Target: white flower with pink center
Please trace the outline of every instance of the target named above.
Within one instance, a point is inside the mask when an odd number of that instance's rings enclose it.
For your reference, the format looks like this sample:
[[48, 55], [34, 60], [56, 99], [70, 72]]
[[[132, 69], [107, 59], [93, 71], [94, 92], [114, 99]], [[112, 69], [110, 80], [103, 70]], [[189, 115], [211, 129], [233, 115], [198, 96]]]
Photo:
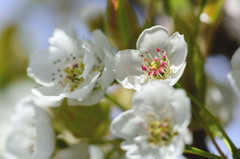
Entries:
[[97, 103], [104, 96], [106, 88], [114, 81], [113, 66], [114, 48], [110, 44], [102, 32], [98, 30], [93, 32], [94, 43], [90, 41], [83, 39], [79, 42], [72, 28], [67, 28], [65, 25], [65, 28], [58, 28], [54, 30], [53, 36], [49, 40], [50, 46], [48, 51], [35, 53], [31, 56], [28, 69], [28, 75], [34, 78], [34, 80], [42, 86], [33, 89], [33, 93], [38, 96], [44, 97], [46, 99], [60, 103], [64, 98], [68, 98], [68, 105], [92, 105]]
[[187, 46], [183, 36], [176, 32], [171, 37], [167, 29], [161, 26], [154, 26], [154, 27], [144, 30], [139, 37], [137, 41], [137, 50], [131, 50], [131, 49], [119, 51], [116, 55], [114, 59], [115, 67], [115, 73], [117, 81], [122, 84], [125, 88], [134, 89], [138, 91], [140, 90], [143, 84], [151, 80], [158, 80], [163, 81], [171, 86], [173, 86], [180, 78], [186, 66]]
[[239, 63], [240, 59], [240, 48], [238, 48], [232, 57], [231, 61], [232, 73], [231, 71], [228, 75], [228, 78], [235, 89], [240, 93], [240, 61]]
[[[135, 93], [132, 99], [132, 103], [133, 109], [123, 112], [112, 121], [110, 129], [113, 134], [125, 140], [121, 145], [122, 149], [127, 151], [126, 156], [127, 159], [174, 159], [182, 154], [184, 147], [186, 136], [189, 133], [187, 128], [190, 122], [191, 118], [190, 101], [186, 94], [183, 90], [173, 88], [166, 84], [156, 81], [154, 81], [149, 84], [144, 85], [141, 91]], [[158, 93], [163, 92], [165, 93]]]

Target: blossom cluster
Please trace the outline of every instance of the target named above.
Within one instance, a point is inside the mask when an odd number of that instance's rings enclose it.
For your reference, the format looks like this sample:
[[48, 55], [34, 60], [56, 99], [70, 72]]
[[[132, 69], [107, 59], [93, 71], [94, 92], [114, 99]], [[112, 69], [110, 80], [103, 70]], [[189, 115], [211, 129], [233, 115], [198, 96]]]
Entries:
[[[56, 138], [57, 133], [52, 123], [54, 119], [44, 106], [62, 107], [63, 105], [79, 107], [86, 106], [90, 107], [99, 103], [104, 97], [109, 86], [117, 82], [127, 89], [132, 89], [136, 91], [132, 98], [132, 108], [121, 113], [111, 122], [110, 129], [112, 134], [124, 140], [121, 144], [121, 148], [126, 151], [125, 156], [128, 159], [173, 159], [179, 157], [183, 153], [185, 144], [188, 144], [189, 132], [188, 127], [191, 120], [191, 103], [189, 98], [183, 89], [176, 89], [173, 87], [181, 77], [186, 66], [186, 60], [188, 48], [183, 36], [176, 32], [171, 36], [166, 28], [160, 26], [156, 26], [144, 30], [140, 35], [137, 41], [136, 50], [131, 49], [121, 50], [115, 54], [116, 49], [111, 45], [106, 37], [100, 30], [96, 30], [92, 33], [93, 41], [87, 40], [83, 38], [79, 40], [73, 28], [67, 25], [54, 29], [53, 35], [49, 40], [49, 49], [46, 51], [40, 51], [35, 53], [31, 56], [27, 72], [28, 76], [34, 79], [40, 86], [32, 89], [32, 93], [37, 97], [28, 98], [16, 106], [16, 112], [13, 118], [13, 122], [16, 126], [13, 132], [8, 138], [7, 143], [5, 157], [11, 159], [18, 159], [22, 158], [26, 159], [75, 158], [87, 159], [89, 157], [88, 150], [88, 144], [82, 141], [78, 143], [71, 143], [69, 147], [61, 149], [58, 148]], [[232, 84], [240, 91], [240, 66], [238, 61], [240, 54], [239, 48], [232, 59], [232, 71], [228, 76]], [[15, 143], [22, 142], [23, 146], [17, 148]]]

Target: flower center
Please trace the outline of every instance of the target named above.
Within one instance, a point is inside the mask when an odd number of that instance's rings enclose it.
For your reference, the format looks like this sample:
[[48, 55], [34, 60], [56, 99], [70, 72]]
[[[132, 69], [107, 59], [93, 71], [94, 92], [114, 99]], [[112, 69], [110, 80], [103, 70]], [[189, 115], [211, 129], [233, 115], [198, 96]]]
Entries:
[[[84, 56], [74, 56], [72, 53], [71, 55], [66, 57], [62, 59], [58, 59], [54, 61], [53, 60], [53, 64], [59, 66], [57, 70], [51, 74], [52, 78], [52, 81], [54, 81], [63, 86], [67, 86], [67, 84], [70, 88], [70, 91], [73, 92], [81, 83], [85, 81], [85, 80], [81, 75], [83, 74], [85, 67], [83, 61]], [[103, 65], [101, 60], [97, 57], [96, 56], [97, 62], [98, 63], [95, 63], [89, 72], [90, 73], [92, 73], [96, 71], [100, 72], [100, 76], [97, 78], [101, 77], [103, 69], [104, 69], [104, 65]], [[98, 83], [97, 83], [94, 89], [99, 89], [101, 88]]]
[[80, 60], [80, 62], [70, 65], [67, 66], [64, 70], [64, 71], [66, 74], [65, 78], [64, 79], [64, 83], [68, 83], [70, 85], [71, 91], [71, 92], [78, 87], [80, 83], [84, 81], [83, 77], [80, 77], [79, 79], [80, 74], [81, 76], [84, 70], [84, 65]]
[[142, 69], [150, 79], [165, 79], [170, 73], [171, 72], [170, 67], [170, 63], [167, 56], [167, 53], [163, 51], [159, 51], [161, 50], [158, 48], [156, 49], [157, 53], [156, 56], [153, 58], [149, 52], [145, 52], [146, 56], [142, 55], [141, 54], [142, 62], [141, 69], [142, 67]]
[[151, 145], [164, 146], [169, 144], [172, 138], [178, 134], [178, 133], [173, 131], [173, 125], [170, 119], [166, 118], [163, 120], [159, 120], [152, 118], [148, 121], [146, 129], [149, 134], [149, 136], [147, 140], [147, 142]]

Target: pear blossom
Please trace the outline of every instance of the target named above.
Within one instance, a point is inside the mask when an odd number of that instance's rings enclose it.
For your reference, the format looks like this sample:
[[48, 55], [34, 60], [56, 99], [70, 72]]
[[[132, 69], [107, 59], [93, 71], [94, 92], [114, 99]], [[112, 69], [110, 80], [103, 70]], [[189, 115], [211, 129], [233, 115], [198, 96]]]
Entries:
[[148, 29], [144, 30], [139, 37], [136, 44], [137, 50], [133, 50], [131, 49], [119, 51], [116, 55], [114, 59], [115, 67], [116, 80], [123, 85], [123, 87], [130, 89], [134, 89], [139, 91], [144, 83], [148, 82], [155, 79], [165, 82], [172, 86], [177, 82], [183, 73], [186, 65], [187, 47], [184, 37], [177, 32], [170, 37], [170, 35], [167, 29], [163, 27], [158, 25]]
[[97, 103], [104, 95], [106, 88], [114, 81], [114, 76], [112, 71], [113, 63], [113, 53], [114, 49], [101, 31], [97, 30], [93, 32], [94, 43], [90, 41], [83, 39], [80, 41], [77, 39], [73, 29], [69, 27], [62, 27], [54, 30], [53, 36], [49, 40], [49, 50], [37, 52], [31, 56], [28, 69], [28, 75], [33, 78], [38, 83], [42, 86], [33, 89], [33, 93], [38, 96], [43, 96], [50, 101], [60, 101], [68, 97], [68, 105], [92, 105]]
[[213, 55], [215, 56], [211, 56], [207, 57], [205, 64], [205, 72], [207, 76], [207, 84], [206, 91], [205, 104], [208, 109], [218, 120], [222, 125], [227, 125], [230, 121], [232, 119], [233, 113], [234, 104], [236, 103], [236, 95], [228, 80], [226, 75], [231, 69], [230, 62], [227, 57], [226, 57], [222, 55]]
[[228, 75], [228, 79], [229, 79], [233, 87], [240, 93], [240, 61], [239, 63], [240, 57], [240, 48], [238, 48], [234, 54], [231, 60], [231, 64], [232, 70]]
[[127, 151], [126, 156], [127, 159], [172, 159], [177, 157], [181, 155], [184, 149], [184, 144], [185, 136], [188, 132], [187, 128], [190, 122], [191, 116], [190, 101], [183, 90], [178, 89], [176, 90], [168, 85], [157, 81], [153, 81], [150, 83], [144, 85], [141, 91], [135, 93], [132, 99], [132, 103], [133, 109], [128, 110], [122, 113], [118, 116], [112, 121], [110, 129], [113, 134], [125, 140], [121, 145], [122, 149]]
[[55, 149], [55, 135], [51, 121], [48, 115], [45, 110], [35, 104], [32, 98], [26, 98], [17, 104], [15, 113], [13, 115], [12, 120], [14, 125], [14, 129], [12, 133], [11, 133], [6, 141], [6, 151], [3, 156], [7, 159], [49, 159], [54, 151]]

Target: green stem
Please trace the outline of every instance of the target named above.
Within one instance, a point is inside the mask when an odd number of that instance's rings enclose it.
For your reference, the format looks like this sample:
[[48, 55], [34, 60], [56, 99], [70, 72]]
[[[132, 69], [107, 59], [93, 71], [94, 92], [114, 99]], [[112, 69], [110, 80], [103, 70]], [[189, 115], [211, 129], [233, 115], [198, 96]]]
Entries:
[[[224, 129], [223, 128], [219, 123], [213, 116], [200, 101], [190, 93], [186, 91], [187, 94], [191, 99], [198, 107], [202, 112], [203, 110], [203, 113], [207, 115], [215, 125], [221, 133], [225, 139], [226, 139], [230, 146], [233, 154], [237, 153], [237, 149], [236, 147], [228, 136]], [[174, 87], [181, 88], [183, 87], [179, 84], [175, 84], [177, 85]]]
[[185, 148], [184, 152], [187, 153], [193, 154], [201, 156], [212, 159], [224, 159], [224, 158], [210, 153], [202, 150], [198, 149], [197, 148], [186, 145]]
[[122, 105], [114, 98], [111, 96], [107, 94], [105, 94], [105, 98], [109, 100], [109, 101], [113, 103], [117, 106], [124, 111], [128, 110]]
[[202, 120], [201, 119], [199, 115], [198, 114], [197, 110], [195, 109], [193, 109], [193, 113], [194, 115], [202, 126], [212, 141], [218, 151], [223, 158], [227, 158], [222, 151], [216, 142], [215, 138], [214, 137], [210, 131], [206, 123]]
[[197, 20], [195, 24], [195, 32], [196, 38], [199, 32], [200, 18], [201, 15], [203, 11], [206, 1], [207, 0], [202, 0], [199, 13], [198, 12]]

